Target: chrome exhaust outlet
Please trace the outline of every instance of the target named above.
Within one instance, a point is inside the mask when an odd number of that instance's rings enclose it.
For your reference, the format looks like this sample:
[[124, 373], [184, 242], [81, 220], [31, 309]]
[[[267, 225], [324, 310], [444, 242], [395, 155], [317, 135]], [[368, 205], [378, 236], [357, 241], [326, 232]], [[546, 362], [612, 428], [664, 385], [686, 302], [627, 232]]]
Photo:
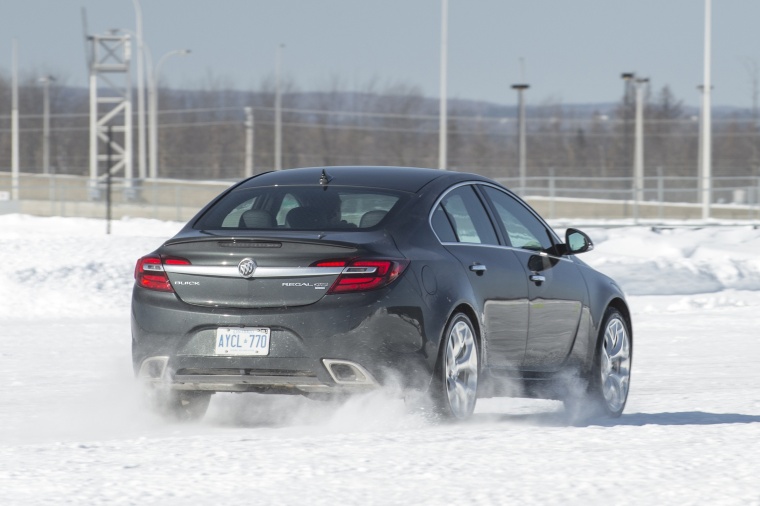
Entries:
[[167, 368], [169, 357], [163, 356], [159, 356], [155, 357], [149, 357], [142, 362], [138, 375], [138, 379], [147, 382], [154, 382], [161, 381], [164, 377]]
[[364, 386], [372, 386], [376, 387], [380, 385], [367, 370], [360, 365], [350, 361], [330, 359], [323, 359], [322, 361], [333, 380], [339, 385]]

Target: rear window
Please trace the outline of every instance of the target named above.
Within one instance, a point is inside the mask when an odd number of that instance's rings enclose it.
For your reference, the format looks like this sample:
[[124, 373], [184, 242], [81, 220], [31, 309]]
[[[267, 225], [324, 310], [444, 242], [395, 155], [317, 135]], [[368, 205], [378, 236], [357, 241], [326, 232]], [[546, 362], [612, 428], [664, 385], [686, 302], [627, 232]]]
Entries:
[[320, 230], [349, 229], [366, 229], [381, 225], [386, 215], [403, 199], [404, 193], [384, 190], [345, 187], [289, 186], [285, 187], [272, 187], [250, 188], [232, 191], [205, 213], [194, 225], [195, 229], [211, 230], [218, 229], [265, 229]]

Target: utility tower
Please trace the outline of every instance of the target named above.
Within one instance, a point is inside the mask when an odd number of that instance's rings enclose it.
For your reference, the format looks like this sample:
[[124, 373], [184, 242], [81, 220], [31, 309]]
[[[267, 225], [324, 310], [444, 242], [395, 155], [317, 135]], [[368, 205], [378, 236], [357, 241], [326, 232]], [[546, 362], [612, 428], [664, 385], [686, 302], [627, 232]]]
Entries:
[[[90, 169], [89, 192], [90, 198], [96, 200], [100, 198], [99, 182], [105, 179], [108, 174], [115, 175], [122, 172], [125, 183], [125, 197], [133, 201], [137, 196], [133, 177], [132, 150], [132, 116], [130, 63], [131, 59], [131, 45], [130, 36], [115, 30], [105, 34], [88, 36], [89, 46], [90, 128], [90, 150], [89, 161]], [[108, 163], [108, 137], [109, 125], [113, 134], [110, 144], [112, 165], [100, 170], [101, 162]]]

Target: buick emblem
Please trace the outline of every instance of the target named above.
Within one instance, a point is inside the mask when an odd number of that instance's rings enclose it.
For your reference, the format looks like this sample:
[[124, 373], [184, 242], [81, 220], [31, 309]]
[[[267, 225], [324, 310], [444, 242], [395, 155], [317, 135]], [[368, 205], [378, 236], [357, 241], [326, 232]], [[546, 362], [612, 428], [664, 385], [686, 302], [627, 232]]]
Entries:
[[254, 260], [250, 258], [245, 258], [238, 264], [238, 269], [242, 277], [247, 278], [252, 277], [256, 269], [256, 264]]

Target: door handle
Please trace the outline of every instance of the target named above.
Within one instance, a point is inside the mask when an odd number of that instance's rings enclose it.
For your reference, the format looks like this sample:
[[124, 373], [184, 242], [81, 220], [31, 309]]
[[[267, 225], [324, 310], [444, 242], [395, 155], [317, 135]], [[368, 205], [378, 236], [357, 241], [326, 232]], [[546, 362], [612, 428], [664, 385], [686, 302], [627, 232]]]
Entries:
[[536, 285], [540, 286], [546, 279], [543, 275], [533, 274], [532, 273], [529, 277], [530, 281], [534, 282]]
[[473, 264], [469, 266], [469, 269], [479, 275], [482, 275], [487, 269], [486, 265], [480, 264]]

